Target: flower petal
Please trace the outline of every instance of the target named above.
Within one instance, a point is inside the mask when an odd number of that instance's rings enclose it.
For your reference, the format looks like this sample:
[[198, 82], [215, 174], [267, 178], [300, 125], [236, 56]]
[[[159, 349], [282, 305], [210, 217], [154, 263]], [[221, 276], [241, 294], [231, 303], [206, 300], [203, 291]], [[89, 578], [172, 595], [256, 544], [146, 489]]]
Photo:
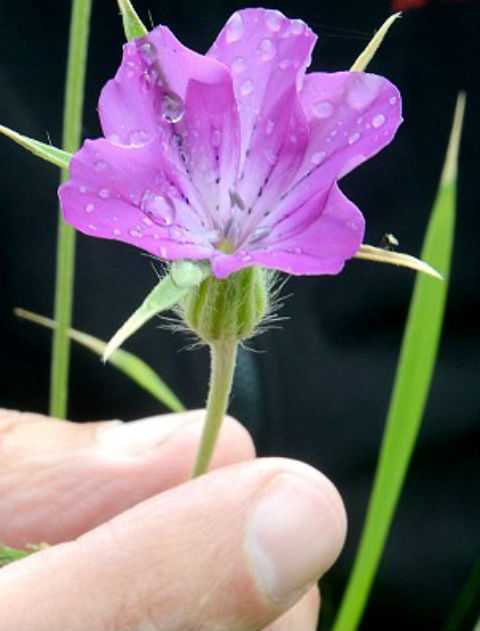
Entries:
[[251, 153], [248, 160], [248, 174], [238, 182], [237, 191], [244, 204], [245, 214], [241, 221], [241, 237], [239, 242], [247, 241], [255, 236], [268, 222], [268, 217], [277, 205], [282, 193], [293, 183], [295, 175], [303, 161], [309, 140], [309, 128], [304, 114], [294, 89], [290, 93], [286, 93], [278, 103], [272, 117], [277, 128], [276, 134], [269, 134], [268, 126], [258, 127], [254, 136]]
[[290, 92], [293, 86], [300, 88], [306, 68], [310, 62], [310, 55], [316, 40], [315, 34], [301, 20], [290, 20], [278, 11], [261, 9], [247, 9], [233, 13], [207, 55], [220, 61], [231, 68], [235, 92], [239, 106], [242, 138], [241, 165], [242, 171], [253, 139], [255, 129], [268, 124], [271, 114], [286, 92]]
[[382, 77], [366, 73], [342, 72], [333, 74], [315, 73], [306, 76], [303, 89], [299, 96], [310, 126], [310, 141], [304, 160], [295, 177], [295, 183], [284, 194], [271, 220], [276, 221], [278, 217], [289, 213], [314, 194], [330, 189], [331, 184], [374, 155], [391, 142], [402, 120], [400, 94], [395, 86]]
[[142, 144], [157, 135], [170, 129], [170, 123], [182, 117], [189, 80], [205, 83], [220, 83], [228, 73], [228, 69], [214, 59], [199, 54], [183, 46], [175, 37], [167, 27], [159, 26], [146, 37], [124, 45], [122, 63], [115, 77], [105, 85], [100, 96], [99, 111], [103, 130], [106, 137], [122, 144]]
[[198, 54], [181, 45], [166, 27], [158, 27], [146, 37], [126, 46], [122, 64], [116, 76], [103, 90], [99, 107], [105, 134], [118, 143], [140, 145], [157, 138], [161, 141], [164, 154], [190, 182], [190, 188], [197, 192], [200, 206], [205, 210], [212, 211], [212, 218], [221, 209], [229, 207], [229, 193], [237, 176], [240, 141], [238, 113], [229, 68], [213, 59]]
[[226, 73], [222, 81], [212, 84], [207, 84], [193, 80], [189, 81], [186, 97], [186, 110], [182, 121], [177, 124], [174, 139], [181, 159], [177, 164], [179, 169], [184, 168], [187, 176], [197, 191], [203, 207], [211, 222], [211, 227], [217, 229], [225, 223], [225, 218], [231, 207], [230, 194], [236, 180], [238, 171], [240, 136], [238, 116], [230, 75]]
[[[328, 193], [322, 193], [307, 202], [302, 210], [303, 223], [298, 220], [299, 213], [295, 216], [295, 225], [284, 225], [282, 231], [278, 229], [265, 239], [258, 248], [240, 251], [233, 255], [215, 254], [211, 264], [215, 276], [222, 278], [244, 267], [258, 265], [296, 275], [336, 274], [341, 271], [346, 260], [354, 256], [362, 243], [364, 231], [364, 218], [358, 209], [340, 190], [335, 183]], [[308, 222], [307, 217], [316, 217]]]
[[165, 160], [159, 143], [154, 141], [142, 146], [117, 146], [104, 139], [86, 141], [81, 150], [74, 155], [70, 164], [70, 180], [59, 188], [59, 194], [65, 219], [81, 231], [93, 236], [126, 242], [162, 258], [173, 260], [182, 258], [201, 259], [208, 258], [212, 251], [210, 231], [199, 210], [195, 208], [189, 196], [185, 194], [183, 177]]

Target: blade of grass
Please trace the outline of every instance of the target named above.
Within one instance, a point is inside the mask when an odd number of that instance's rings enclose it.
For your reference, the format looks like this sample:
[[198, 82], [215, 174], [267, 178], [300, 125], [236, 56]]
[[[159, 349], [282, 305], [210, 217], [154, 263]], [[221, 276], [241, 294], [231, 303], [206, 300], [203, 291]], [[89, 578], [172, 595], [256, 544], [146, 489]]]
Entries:
[[435, 363], [445, 307], [454, 234], [458, 156], [465, 104], [465, 95], [460, 93], [457, 102], [451, 135], [439, 188], [427, 230], [421, 257], [440, 272], [444, 279], [443, 283], [424, 275], [417, 276], [406, 327], [374, 483], [367, 512], [367, 516], [353, 568], [334, 627], [334, 631], [354, 631], [358, 626], [364, 611], [385, 544], [400, 495], [423, 415]]
[[[75, 247], [75, 233], [73, 228], [65, 223], [60, 211], [58, 227], [54, 316], [58, 325], [54, 332], [51, 369], [50, 400], [50, 415], [59, 418], [65, 418], [67, 411], [69, 364], [70, 360], [70, 343], [67, 332], [71, 324], [73, 301]], [[63, 130], [63, 149], [68, 152], [75, 152], [80, 144], [89, 30], [92, 0], [74, 0], [72, 6], [66, 79]], [[68, 172], [63, 169], [61, 177], [62, 182], [68, 178]]]
[[[149, 365], [138, 357], [131, 353], [117, 348], [107, 361], [165, 405], [169, 409], [175, 412], [183, 411], [185, 407], [167, 385]], [[88, 349], [100, 357], [102, 357], [107, 346], [106, 342], [83, 332], [69, 328], [67, 333], [71, 339]], [[19, 317], [48, 328], [55, 330], [56, 326], [55, 321], [40, 315], [23, 309], [17, 308], [14, 313]]]
[[131, 3], [130, 0], [117, 0], [118, 5], [122, 18], [124, 30], [127, 41], [147, 35], [148, 32]]
[[[457, 631], [467, 628], [468, 622], [471, 619], [475, 620], [480, 611], [480, 559], [477, 559], [472, 568], [466, 582], [458, 595], [453, 607], [442, 631]], [[480, 630], [480, 621], [477, 624]]]
[[11, 563], [22, 559], [32, 554], [48, 547], [48, 544], [31, 544], [27, 546], [27, 549], [18, 549], [7, 546], [5, 546], [0, 543], [0, 568]]

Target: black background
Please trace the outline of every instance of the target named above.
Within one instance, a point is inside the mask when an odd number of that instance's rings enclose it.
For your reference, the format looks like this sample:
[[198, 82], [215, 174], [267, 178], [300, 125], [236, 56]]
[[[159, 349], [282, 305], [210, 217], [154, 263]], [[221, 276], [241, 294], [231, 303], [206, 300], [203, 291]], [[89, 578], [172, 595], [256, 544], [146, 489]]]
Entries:
[[[460, 162], [458, 224], [451, 287], [442, 346], [425, 419], [404, 492], [362, 628], [441, 629], [479, 551], [479, 337], [478, 252], [480, 200], [478, 189], [480, 127], [479, 46], [480, 6], [475, 2], [437, 3], [408, 13], [396, 24], [369, 69], [390, 78], [403, 92], [405, 122], [392, 146], [342, 181], [342, 188], [363, 210], [367, 219], [367, 242], [377, 244], [384, 232], [391, 231], [400, 239], [402, 251], [418, 254], [441, 167], [457, 90], [468, 90], [468, 102]], [[411, 272], [354, 260], [339, 277], [291, 278], [284, 292], [292, 294], [281, 313], [291, 319], [251, 344], [261, 353], [241, 352], [231, 410], [252, 430], [260, 455], [283, 455], [311, 462], [333, 479], [344, 496], [350, 520], [350, 532], [343, 557], [324, 582], [324, 626], [340, 599], [359, 536], [371, 485], [413, 280]], [[14, 318], [12, 308], [19, 305], [49, 316], [52, 312], [56, 229], [57, 169], [24, 152], [5, 139], [0, 139], [0, 274], [1, 406], [47, 412], [51, 334]], [[64, 80], [70, 2], [0, 2], [0, 122], [35, 138], [60, 145]], [[75, 327], [107, 339], [156, 282], [149, 260], [130, 246], [78, 236]], [[319, 33], [312, 70], [346, 70], [390, 11], [389, 1], [325, 0], [313, 3], [296, 0], [273, 5], [291, 17], [301, 17]], [[159, 413], [159, 404], [110, 367], [104, 367], [84, 349], [73, 348], [70, 417], [77, 420], [115, 417], [127, 419]], [[189, 407], [203, 406], [208, 376], [208, 357], [206, 349], [186, 352], [187, 339], [149, 324], [126, 345], [157, 369]], [[94, 3], [83, 134], [86, 138], [100, 135], [95, 102], [103, 83], [114, 74], [120, 60], [123, 32], [114, 1], [98, 0]], [[204, 52], [232, 11], [242, 5], [219, 0], [161, 2], [157, 0], [136, 0], [141, 17], [168, 24], [185, 44]], [[473, 626], [473, 614], [464, 629]]]

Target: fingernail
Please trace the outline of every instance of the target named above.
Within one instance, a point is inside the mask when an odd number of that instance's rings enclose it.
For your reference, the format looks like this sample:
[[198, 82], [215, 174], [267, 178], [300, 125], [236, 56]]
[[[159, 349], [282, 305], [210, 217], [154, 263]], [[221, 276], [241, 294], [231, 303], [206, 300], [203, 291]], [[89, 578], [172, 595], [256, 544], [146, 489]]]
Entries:
[[142, 451], [156, 447], [183, 430], [199, 423], [199, 416], [195, 414], [169, 414], [161, 416], [155, 416], [127, 423], [116, 421], [101, 426], [97, 432], [97, 442], [100, 446], [117, 451]]
[[343, 515], [343, 506], [336, 491], [294, 474], [283, 473], [273, 479], [258, 500], [247, 522], [246, 537], [246, 549], [258, 587], [274, 602], [286, 606], [292, 604], [321, 576], [326, 572], [336, 559], [343, 544], [345, 533], [345, 521]]

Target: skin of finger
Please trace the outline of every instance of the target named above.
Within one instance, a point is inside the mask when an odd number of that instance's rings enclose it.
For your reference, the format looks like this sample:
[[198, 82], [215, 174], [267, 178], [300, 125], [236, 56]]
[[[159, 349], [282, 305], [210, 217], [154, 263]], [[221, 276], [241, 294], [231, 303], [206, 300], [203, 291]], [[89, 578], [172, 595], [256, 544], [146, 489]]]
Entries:
[[[5, 619], [0, 625], [0, 631], [30, 631], [33, 627], [37, 631], [113, 631], [119, 629], [131, 631], [164, 631], [228, 629], [232, 631], [253, 631], [264, 628], [284, 612], [281, 606], [268, 598], [259, 590], [244, 550], [245, 522], [255, 499], [284, 472], [304, 476], [318, 485], [315, 508], [333, 520], [338, 531], [338, 542], [333, 546], [331, 564], [336, 559], [345, 537], [345, 518], [343, 506], [337, 492], [329, 481], [306, 465], [281, 459], [263, 459], [235, 465], [218, 470], [147, 500], [74, 542], [43, 551], [0, 572], [0, 593], [10, 605]], [[25, 594], [37, 605], [25, 612]]]
[[315, 585], [289, 610], [281, 616], [274, 622], [263, 630], [265, 631], [316, 631], [317, 627], [321, 601], [318, 586]]
[[[79, 424], [64, 422], [27, 414], [0, 415], [0, 458], [2, 465], [0, 472], [0, 542], [21, 548], [29, 543], [47, 542], [53, 544], [73, 539], [149, 497], [184, 482], [190, 476], [203, 424], [204, 412], [197, 411], [180, 415], [167, 415], [152, 419], [152, 423], [161, 423], [163, 427], [186, 420], [181, 429], [161, 440], [143, 443], [140, 449], [131, 444], [117, 449], [115, 444], [110, 448], [97, 437], [112, 422]], [[254, 458], [255, 453], [252, 441], [247, 431], [234, 419], [227, 417], [222, 426], [211, 469]]]

